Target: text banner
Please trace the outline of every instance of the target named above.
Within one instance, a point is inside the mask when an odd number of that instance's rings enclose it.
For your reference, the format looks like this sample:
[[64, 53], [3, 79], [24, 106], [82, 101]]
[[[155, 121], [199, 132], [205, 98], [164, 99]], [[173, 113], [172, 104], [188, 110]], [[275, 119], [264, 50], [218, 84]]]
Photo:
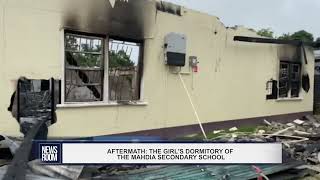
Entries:
[[68, 164], [271, 164], [282, 163], [282, 144], [252, 143], [232, 143], [228, 144], [224, 143], [61, 143], [59, 144], [40, 144], [40, 155], [41, 161], [45, 163]]

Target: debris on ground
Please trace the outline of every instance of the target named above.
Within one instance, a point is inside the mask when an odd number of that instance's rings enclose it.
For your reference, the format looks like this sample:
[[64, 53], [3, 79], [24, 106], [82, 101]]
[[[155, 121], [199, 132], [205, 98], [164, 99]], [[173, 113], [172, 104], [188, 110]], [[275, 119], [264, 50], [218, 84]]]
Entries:
[[[264, 119], [265, 126], [257, 127], [254, 133], [249, 134], [242, 132], [234, 132], [226, 133], [212, 139], [212, 141], [225, 142], [280, 142], [284, 144], [284, 150], [289, 153], [290, 157], [304, 162], [311, 165], [320, 164], [318, 156], [320, 151], [320, 129], [319, 127], [320, 121], [312, 116], [307, 116], [302, 119], [298, 119], [293, 121], [293, 123], [289, 123], [285, 124], [277, 122], [271, 122]], [[234, 138], [234, 134], [238, 134], [236, 138]]]
[[232, 127], [234, 128], [230, 128], [229, 131], [237, 131], [239, 129], [236, 127]]
[[216, 134], [224, 132], [224, 130], [217, 130], [213, 131], [213, 134]]
[[41, 164], [40, 160], [33, 160], [35, 161], [31, 161], [28, 163], [30, 170], [36, 174], [39, 174], [54, 178], [67, 179], [78, 179], [82, 171], [84, 166], [67, 166], [59, 165], [61, 166], [49, 165], [45, 165]]
[[287, 123], [286, 125], [290, 127], [292, 126], [296, 126], [292, 123]]
[[[187, 173], [189, 177], [201, 177], [204, 179], [220, 178], [229, 179], [237, 178], [244, 179], [260, 178], [269, 179], [298, 179], [302, 178], [315, 179], [320, 177], [320, 120], [312, 116], [307, 116], [303, 118], [295, 120], [289, 123], [282, 123], [264, 120], [264, 125], [253, 127], [233, 127], [229, 129], [221, 129], [213, 131], [208, 134], [209, 142], [225, 142], [248, 143], [255, 143], [278, 142], [283, 144], [283, 164], [273, 165], [257, 165], [253, 166], [249, 165], [204, 165], [198, 166], [194, 165], [186, 166], [169, 166], [165, 165], [161, 166], [131, 165], [111, 165], [61, 166], [42, 165], [39, 160], [30, 160], [27, 162], [26, 179], [103, 179], [107, 178], [116, 179], [150, 179], [155, 178], [172, 179], [182, 177]], [[0, 177], [4, 176], [20, 146], [22, 146], [22, 141], [4, 136], [0, 136], [0, 149], [3, 155], [7, 153], [7, 157], [0, 156]], [[202, 137], [200, 134], [192, 134], [183, 139], [198, 139]]]
[[[289, 123], [282, 123], [270, 121], [265, 119], [263, 122], [265, 125], [256, 127], [254, 131], [247, 127], [247, 128], [240, 127], [238, 128], [231, 128], [225, 131], [213, 131], [213, 134], [208, 134], [208, 137], [213, 137], [208, 141], [215, 142], [235, 142], [239, 143], [244, 142], [260, 142], [279, 142], [283, 144], [284, 160], [289, 159], [293, 159], [302, 163], [302, 166], [295, 166], [294, 171], [304, 171], [299, 175], [316, 175], [320, 174], [320, 161], [319, 163], [320, 155], [320, 119], [310, 115], [302, 118], [301, 119], [297, 119]], [[285, 173], [281, 173], [282, 177]], [[291, 172], [289, 176], [293, 176]], [[289, 170], [285, 171], [289, 173]], [[249, 129], [249, 131], [245, 131]], [[296, 177], [292, 178], [295, 179]]]
[[5, 149], [3, 148], [8, 148], [13, 156], [14, 153], [15, 155], [15, 153], [19, 147], [20, 146], [19, 142], [12, 140], [9, 138], [5, 136], [1, 136], [0, 134], [0, 148]]
[[299, 125], [301, 125], [305, 122], [299, 119], [297, 119], [293, 121], [295, 123]]

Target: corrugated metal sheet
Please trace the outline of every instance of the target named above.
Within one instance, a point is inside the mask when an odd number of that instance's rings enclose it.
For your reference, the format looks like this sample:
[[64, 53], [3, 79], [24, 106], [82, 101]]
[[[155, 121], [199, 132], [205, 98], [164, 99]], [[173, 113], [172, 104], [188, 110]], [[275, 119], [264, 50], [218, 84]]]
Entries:
[[[257, 176], [251, 165], [205, 165], [201, 166], [191, 165], [175, 165], [171, 166], [167, 166], [159, 169], [147, 170], [143, 172], [137, 173], [133, 173], [127, 172], [129, 173], [125, 175], [111, 176], [105, 176], [102, 178], [121, 179], [139, 180], [142, 179], [176, 179], [180, 180], [199, 179], [207, 180], [218, 179], [228, 179], [237, 180], [252, 179], [257, 177]], [[256, 165], [263, 170], [264, 174], [268, 175], [284, 171], [300, 165], [302, 163], [294, 161], [289, 163], [274, 165]]]

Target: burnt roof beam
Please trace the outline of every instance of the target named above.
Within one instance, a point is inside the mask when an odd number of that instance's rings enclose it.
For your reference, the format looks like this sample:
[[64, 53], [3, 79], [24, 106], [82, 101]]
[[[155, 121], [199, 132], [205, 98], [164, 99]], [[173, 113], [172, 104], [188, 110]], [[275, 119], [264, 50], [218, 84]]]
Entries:
[[298, 46], [310, 46], [315, 48], [319, 48], [320, 46], [320, 42], [306, 42], [299, 40], [282, 40], [278, 39], [264, 38], [253, 37], [239, 36], [234, 36], [234, 41], [240, 41], [244, 42], [259, 43], [276, 44], [282, 44]]

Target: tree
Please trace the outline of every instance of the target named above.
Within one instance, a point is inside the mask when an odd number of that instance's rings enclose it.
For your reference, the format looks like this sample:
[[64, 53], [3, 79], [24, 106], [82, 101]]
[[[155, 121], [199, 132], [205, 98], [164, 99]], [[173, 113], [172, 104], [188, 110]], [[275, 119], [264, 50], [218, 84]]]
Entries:
[[117, 52], [116, 52], [112, 50], [110, 51], [109, 52], [109, 58], [110, 62], [109, 63], [109, 67], [113, 68], [120, 67], [132, 67], [134, 66], [134, 62], [130, 60], [130, 58], [126, 53], [125, 51], [121, 50]]
[[[304, 30], [302, 30], [292, 33], [294, 34], [286, 33], [282, 34], [281, 36], [277, 37], [274, 36], [274, 32], [269, 28], [261, 28], [257, 33], [258, 35], [269, 38], [274, 38], [284, 40], [300, 40], [306, 42], [313, 42], [314, 40], [313, 34], [310, 33]], [[318, 38], [317, 41], [320, 42], [320, 38]]]
[[262, 28], [264, 29], [260, 29], [257, 33], [258, 35], [270, 38], [274, 38], [274, 32], [269, 28]]
[[291, 40], [291, 36], [290, 33], [285, 33], [279, 37], [278, 38], [278, 39], [285, 40]]
[[301, 31], [295, 32], [295, 33], [291, 35], [291, 38], [294, 40], [301, 40], [307, 42], [313, 42], [314, 40], [314, 38], [312, 34], [306, 31], [302, 30]]
[[102, 63], [102, 60], [101, 55], [98, 55], [94, 54], [102, 51], [102, 48], [101, 43], [94, 43], [93, 40], [87, 39], [85, 42], [87, 43], [80, 43], [80, 38], [75, 36], [69, 35], [67, 35], [65, 39], [66, 43], [66, 53], [69, 54], [68, 58], [73, 58], [75, 60], [76, 64], [72, 64], [73, 66], [86, 67], [101, 67]]
[[298, 31], [290, 35], [290, 33], [284, 34], [277, 39], [290, 40], [300, 40], [306, 42], [313, 42], [314, 40], [314, 38], [312, 34], [304, 30], [299, 30], [301, 31]]

